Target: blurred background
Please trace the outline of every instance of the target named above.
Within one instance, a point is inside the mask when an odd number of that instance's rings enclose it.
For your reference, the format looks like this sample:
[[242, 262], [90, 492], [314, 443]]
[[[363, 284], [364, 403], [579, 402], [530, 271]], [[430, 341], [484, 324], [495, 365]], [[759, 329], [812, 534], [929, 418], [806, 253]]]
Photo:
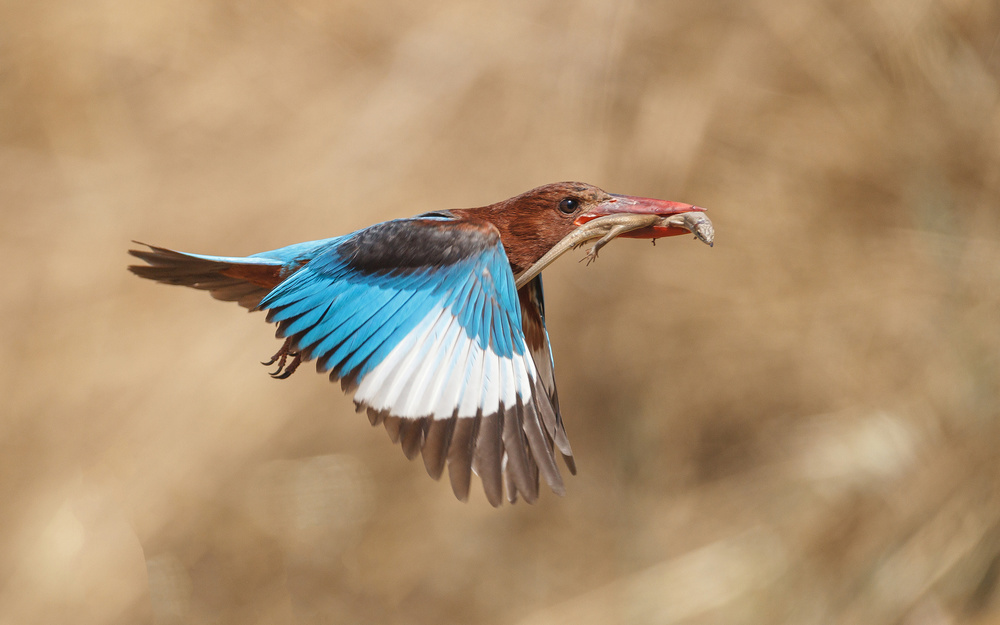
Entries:
[[[1000, 621], [1000, 180], [1000, 4], [983, 0], [516, 1], [501, 3], [434, 1], [44, 0], [0, 3], [0, 254], [5, 266], [0, 394], [0, 623], [472, 623], [516, 625], [634, 623], [991, 623]], [[239, 256], [435, 209], [484, 205], [560, 179], [586, 181], [611, 191], [707, 205], [718, 232], [714, 250], [688, 238], [615, 242], [588, 268], [572, 253], [546, 271], [548, 315], [564, 415], [580, 469], [563, 499], [545, 491], [538, 504], [490, 508], [477, 484], [465, 505], [353, 411], [352, 402], [308, 366], [287, 381], [270, 380], [261, 364], [280, 346], [262, 317], [198, 292], [140, 281], [125, 270], [130, 239], [196, 252]]]

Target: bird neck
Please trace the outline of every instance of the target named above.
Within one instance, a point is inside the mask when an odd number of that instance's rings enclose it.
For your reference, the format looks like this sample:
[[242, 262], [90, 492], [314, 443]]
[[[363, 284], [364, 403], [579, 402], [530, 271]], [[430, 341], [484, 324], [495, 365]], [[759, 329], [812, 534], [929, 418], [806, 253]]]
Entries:
[[532, 265], [562, 237], [537, 218], [539, 212], [530, 207], [512, 204], [512, 200], [505, 201], [479, 208], [461, 209], [453, 212], [465, 218], [482, 219], [494, 225], [500, 233], [502, 243], [514, 274], [518, 275]]

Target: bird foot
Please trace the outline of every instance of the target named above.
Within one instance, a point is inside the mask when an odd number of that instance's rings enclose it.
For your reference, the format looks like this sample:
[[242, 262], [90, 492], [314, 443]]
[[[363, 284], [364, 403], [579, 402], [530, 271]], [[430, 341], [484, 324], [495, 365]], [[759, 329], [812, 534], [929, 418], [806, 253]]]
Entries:
[[[263, 365], [268, 366], [277, 364], [277, 369], [270, 373], [271, 377], [277, 379], [286, 379], [295, 372], [302, 360], [301, 354], [292, 349], [292, 342], [291, 338], [287, 338], [281, 348], [266, 362], [262, 362]], [[286, 365], [287, 360], [290, 355], [293, 359]]]

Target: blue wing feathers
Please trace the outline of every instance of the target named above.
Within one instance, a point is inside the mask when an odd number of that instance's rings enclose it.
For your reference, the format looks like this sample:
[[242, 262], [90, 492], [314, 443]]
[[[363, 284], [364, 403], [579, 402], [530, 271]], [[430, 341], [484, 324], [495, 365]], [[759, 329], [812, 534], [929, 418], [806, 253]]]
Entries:
[[493, 325], [490, 333], [493, 340], [493, 349], [499, 356], [508, 357], [512, 355], [513, 351], [509, 342], [508, 337], [509, 328], [508, 321], [508, 316], [501, 306], [494, 304], [494, 314], [492, 318]]
[[330, 301], [326, 306], [320, 305], [310, 308], [297, 316], [289, 315], [279, 321], [287, 322], [280, 326], [278, 335], [282, 337], [293, 336], [305, 331], [314, 326], [326, 315], [330, 308], [334, 306], [335, 301]]
[[[355, 390], [355, 404], [366, 408], [373, 424], [382, 423], [410, 458], [422, 451], [429, 474], [438, 477], [446, 460], [455, 492], [461, 499], [467, 494], [470, 465], [480, 473], [490, 502], [498, 506], [503, 480], [508, 484], [508, 498], [515, 499], [519, 491], [530, 502], [537, 496], [539, 466], [556, 493], [563, 489], [552, 455], [553, 440], [564, 454], [570, 453], [556, 403], [548, 340], [525, 343], [525, 319], [545, 332], [540, 289], [525, 318], [508, 259], [495, 228], [489, 223], [443, 215], [387, 222], [344, 236], [302, 243], [241, 258], [189, 255], [160, 248], [132, 253], [151, 265], [132, 269], [142, 277], [209, 290], [217, 297], [234, 300], [253, 310], [267, 310], [267, 320], [278, 324], [277, 335], [288, 339], [285, 351], [316, 362], [317, 370]], [[226, 268], [239, 265], [264, 266], [242, 273]], [[282, 280], [276, 284], [255, 278], [259, 274]], [[535, 366], [540, 356], [547, 362], [543, 373]]]
[[[297, 340], [303, 348], [308, 349], [319, 354], [324, 353], [347, 338], [351, 328], [352, 320], [364, 313], [364, 309], [355, 306], [353, 300], [357, 295], [354, 289], [348, 288], [336, 296], [327, 308], [325, 314]], [[320, 295], [315, 298], [317, 305], [324, 305], [324, 298]]]
[[476, 306], [476, 301], [473, 297], [473, 291], [476, 282], [473, 276], [470, 275], [464, 286], [463, 290], [456, 299], [456, 306], [458, 309], [457, 318], [462, 327], [466, 328], [470, 336], [474, 337], [478, 337], [479, 331], [474, 318]]
[[[468, 308], [473, 311], [471, 315], [471, 324], [465, 327], [470, 328], [470, 333], [474, 336], [478, 337], [484, 335], [488, 326], [485, 322], [487, 305], [485, 297], [476, 297]], [[479, 284], [478, 277], [475, 283]]]
[[[308, 353], [311, 358], [318, 358], [344, 340], [342, 329], [343, 325], [348, 319], [344, 318], [345, 307], [343, 298], [339, 297], [327, 306], [323, 315], [309, 328], [295, 339], [302, 350]], [[351, 314], [348, 310], [347, 315]]]
[[[546, 479], [559, 493], [563, 486], [553, 463], [550, 438], [540, 432], [562, 428], [538, 421], [552, 416], [538, 408], [534, 368], [518, 358], [531, 358], [523, 334], [521, 305], [507, 258], [498, 239], [491, 245], [470, 243], [468, 230], [461, 231], [467, 255], [436, 251], [425, 266], [417, 266], [415, 251], [361, 249], [360, 244], [385, 246], [374, 230], [359, 238], [357, 233], [328, 244], [312, 260], [261, 300], [260, 307], [270, 309], [269, 320], [279, 323], [279, 334], [293, 339], [295, 347], [306, 359], [316, 359], [317, 369], [359, 391], [354, 401], [374, 402], [373, 422], [395, 423], [402, 414], [397, 437], [409, 457], [416, 454], [424, 444], [430, 422], [467, 415], [476, 420], [490, 418], [503, 422], [503, 455], [512, 454], [504, 468], [479, 458], [488, 481], [493, 482], [495, 472], [506, 472], [510, 498], [520, 492], [528, 501], [537, 496], [538, 462], [544, 462]], [[409, 264], [399, 269], [387, 267], [384, 261], [397, 255]], [[433, 241], [443, 241], [441, 220], [436, 222]], [[474, 444], [476, 457], [480, 456], [482, 441]], [[338, 248], [343, 242], [352, 242], [344, 251]], [[435, 462], [444, 462], [438, 450]], [[418, 240], [407, 234], [406, 242]]]
[[[370, 322], [356, 331], [351, 339], [371, 346], [363, 358], [369, 362], [358, 373], [361, 377], [373, 366], [382, 360], [428, 313], [439, 298], [438, 289], [431, 283], [430, 276], [425, 275], [407, 285], [412, 289], [427, 284], [424, 289], [411, 291], [397, 291], [409, 295], [404, 298], [395, 298], [392, 307], [383, 307], [378, 314], [371, 317]], [[361, 357], [353, 357], [350, 364], [345, 363], [344, 371], [352, 371], [360, 364]], [[355, 350], [351, 349], [345, 352], [343, 358], [347, 358]], [[358, 349], [358, 355], [363, 350]]]
[[398, 311], [391, 315], [385, 325], [377, 330], [365, 343], [372, 346], [358, 374], [362, 377], [387, 356], [402, 339], [406, 337], [427, 314], [433, 305], [430, 294], [423, 292], [416, 292], [404, 303], [400, 307]]
[[240, 259], [244, 261], [256, 260], [267, 261], [277, 261], [284, 264], [311, 260], [326, 250], [334, 247], [351, 235], [343, 235], [338, 237], [299, 243], [280, 248], [259, 253]]
[[[312, 354], [326, 363], [333, 361], [340, 361], [368, 340], [369, 336], [359, 331], [370, 319], [373, 313], [382, 307], [383, 303], [369, 299], [367, 304], [355, 306], [350, 303], [350, 296], [344, 296], [345, 306], [348, 310], [336, 310], [338, 315], [329, 321], [325, 320], [322, 325], [318, 325], [307, 334], [305, 341], [310, 344], [316, 343], [311, 349]], [[310, 336], [317, 337], [314, 341]]]
[[[324, 301], [328, 301], [335, 298], [335, 294], [323, 295], [323, 284], [309, 284], [293, 289], [286, 287], [289, 281], [297, 278], [305, 270], [300, 270], [299, 274], [293, 276], [277, 287], [262, 299], [258, 307], [262, 309], [269, 309], [267, 318], [268, 322], [279, 322], [300, 316], [311, 309], [315, 303], [314, 299], [318, 297]], [[274, 296], [279, 289], [290, 291], [286, 294], [282, 293], [280, 299]]]
[[389, 299], [365, 321], [343, 347], [343, 355], [331, 352], [331, 356], [343, 361], [343, 371], [353, 371], [363, 366], [400, 326], [412, 327], [409, 319], [414, 315], [407, 315], [405, 309], [418, 310], [420, 305], [412, 301], [418, 297], [418, 293], [401, 291], [392, 293]]
[[473, 298], [477, 280], [474, 272], [470, 271], [462, 275], [460, 281], [456, 281], [456, 285], [450, 295], [452, 302], [450, 308], [453, 315], [471, 337], [478, 339], [477, 334], [471, 326], [470, 319], [472, 312], [474, 302]]
[[[407, 226], [404, 219], [342, 237], [293, 246], [260, 254], [265, 262], [311, 255], [308, 263], [264, 297], [258, 307], [269, 309], [269, 321], [279, 323], [279, 336], [291, 337], [304, 357], [317, 360], [317, 370], [330, 371], [336, 377], [350, 376], [361, 380], [422, 322], [434, 306], [442, 306], [482, 349], [489, 347], [497, 357], [508, 359], [527, 352], [521, 333], [521, 312], [507, 258], [498, 238], [490, 244], [471, 242], [468, 229], [460, 229], [460, 249], [469, 250], [467, 255], [435, 251], [429, 256], [438, 262], [446, 257], [451, 264], [416, 266], [413, 262], [415, 252], [405, 252], [410, 263], [403, 271], [383, 270], [378, 254], [402, 254], [399, 250], [374, 251], [359, 247], [359, 241], [383, 246], [376, 234], [384, 231], [397, 242], [399, 229]], [[413, 337], [416, 358], [426, 358], [425, 352], [445, 343], [436, 336]], [[432, 241], [443, 242], [442, 220], [435, 220]], [[488, 363], [484, 371], [498, 376], [497, 363]], [[463, 357], [449, 352], [438, 355], [443, 359]], [[409, 389], [393, 389], [405, 397]], [[351, 265], [359, 258], [365, 259], [361, 265]], [[505, 383], [502, 375], [492, 383]], [[414, 222], [413, 228], [427, 227]]]
[[419, 320], [417, 316], [422, 310], [419, 294], [403, 292], [399, 292], [371, 316], [358, 326], [358, 330], [334, 351], [332, 350], [325, 354], [324, 369], [329, 368], [331, 362], [344, 371], [354, 372], [360, 368], [357, 375], [363, 376], [368, 371], [365, 367], [368, 361], [379, 362]]
[[[482, 336], [489, 337], [492, 330], [493, 322], [493, 317], [497, 312], [494, 307], [488, 299], [488, 296], [483, 298], [482, 329], [478, 336]], [[487, 339], [488, 344], [491, 339]]]

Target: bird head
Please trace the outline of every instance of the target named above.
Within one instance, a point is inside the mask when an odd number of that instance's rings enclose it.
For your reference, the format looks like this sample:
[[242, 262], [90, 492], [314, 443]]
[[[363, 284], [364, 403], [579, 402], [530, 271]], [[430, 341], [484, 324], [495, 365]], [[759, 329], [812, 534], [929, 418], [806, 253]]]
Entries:
[[[690, 212], [704, 212], [704, 208], [682, 203], [649, 198], [612, 194], [589, 184], [577, 182], [561, 182], [542, 186], [504, 201], [478, 209], [467, 209], [474, 215], [491, 221], [497, 228], [513, 270], [516, 274], [528, 268], [565, 237], [591, 220], [616, 214], [639, 214], [665, 217]], [[624, 238], [638, 238], [653, 239], [684, 234], [689, 234], [689, 230], [674, 226], [651, 225], [620, 234]]]

